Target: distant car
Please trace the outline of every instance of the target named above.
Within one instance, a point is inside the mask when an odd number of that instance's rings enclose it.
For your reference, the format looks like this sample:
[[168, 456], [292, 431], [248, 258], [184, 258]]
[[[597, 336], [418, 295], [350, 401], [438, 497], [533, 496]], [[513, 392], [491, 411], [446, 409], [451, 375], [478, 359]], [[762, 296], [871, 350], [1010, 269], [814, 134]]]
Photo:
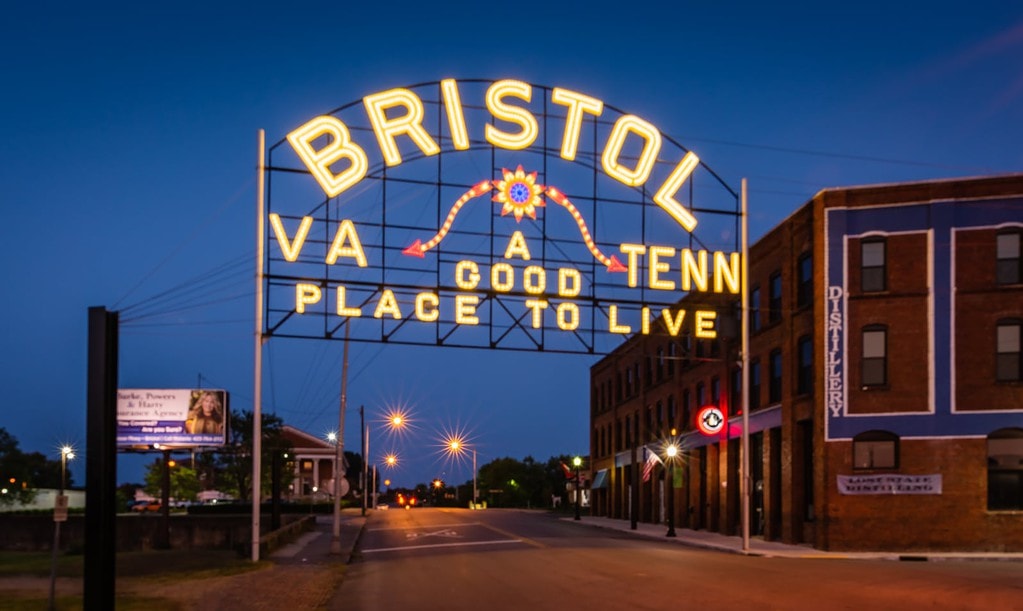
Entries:
[[144, 501], [135, 504], [131, 509], [131, 511], [140, 513], [151, 512], [156, 512], [160, 511], [162, 507], [160, 501]]

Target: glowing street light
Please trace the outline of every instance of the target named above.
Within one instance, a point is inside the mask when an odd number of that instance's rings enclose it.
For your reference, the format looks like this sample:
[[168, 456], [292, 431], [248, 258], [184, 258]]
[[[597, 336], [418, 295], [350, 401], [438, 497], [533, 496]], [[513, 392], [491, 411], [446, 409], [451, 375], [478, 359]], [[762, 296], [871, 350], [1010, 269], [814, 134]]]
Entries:
[[[450, 456], [459, 457], [467, 451], [465, 440], [459, 435], [451, 435], [445, 441], [445, 449]], [[478, 492], [477, 485], [477, 460], [475, 447], [472, 449], [473, 475], [472, 508], [476, 508]], [[457, 501], [457, 492], [458, 488], [456, 484], [455, 488]]]
[[[338, 478], [339, 458], [338, 456], [341, 452], [335, 451], [332, 463], [332, 477], [335, 482], [339, 482]], [[339, 449], [339, 441], [337, 431], [328, 431], [326, 434], [326, 439], [335, 446], [335, 450]], [[313, 494], [314, 500], [319, 486], [320, 481], [315, 481], [313, 487]], [[332, 490], [336, 493], [341, 489], [337, 486], [332, 486]]]
[[581, 494], [580, 487], [580, 469], [582, 462], [581, 457], [577, 456], [572, 460], [575, 470], [575, 513], [574, 520], [581, 520], [580, 511], [580, 498]]
[[73, 460], [75, 456], [73, 447], [66, 445], [61, 448], [61, 479], [60, 494], [63, 495], [64, 488], [66, 487], [66, 469], [67, 461]]
[[[674, 479], [673, 475], [674, 465], [679, 452], [679, 447], [673, 440], [666, 445], [664, 452], [665, 452], [667, 467], [667, 472], [668, 516], [668, 529], [666, 535], [668, 537], [676, 537], [674, 521]], [[676, 431], [672, 428], [672, 436]]]

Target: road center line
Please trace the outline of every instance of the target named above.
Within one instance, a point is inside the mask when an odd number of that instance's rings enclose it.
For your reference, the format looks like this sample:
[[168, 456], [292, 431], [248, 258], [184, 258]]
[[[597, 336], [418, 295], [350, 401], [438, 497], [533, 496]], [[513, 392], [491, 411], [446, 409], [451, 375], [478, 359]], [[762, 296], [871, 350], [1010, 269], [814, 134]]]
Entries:
[[408, 526], [386, 527], [367, 529], [367, 532], [385, 531], [404, 530], [426, 529], [429, 528], [450, 528], [466, 526], [481, 525], [481, 522], [460, 522], [462, 523], [444, 524], [428, 524], [413, 526]]
[[503, 536], [515, 539], [518, 539], [527, 544], [539, 548], [548, 547], [542, 543], [526, 537], [522, 537], [510, 532], [488, 524], [480, 523], [481, 526]]
[[525, 542], [516, 538], [511, 540], [476, 541], [470, 542], [450, 543], [423, 545], [393, 547], [361, 550], [362, 553], [371, 553], [408, 550], [449, 547], [489, 545], [516, 543]]

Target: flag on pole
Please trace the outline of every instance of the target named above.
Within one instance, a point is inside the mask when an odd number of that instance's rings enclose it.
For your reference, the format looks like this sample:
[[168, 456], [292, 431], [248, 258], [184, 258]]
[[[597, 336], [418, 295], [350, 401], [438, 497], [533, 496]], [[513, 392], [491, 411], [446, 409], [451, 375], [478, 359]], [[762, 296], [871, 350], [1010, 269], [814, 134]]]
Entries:
[[644, 451], [647, 452], [648, 456], [644, 464], [642, 477], [642, 481], [646, 482], [650, 480], [651, 474], [653, 469], [656, 464], [663, 464], [663, 462], [656, 453], [644, 447]]
[[575, 475], [571, 469], [567, 464], [560, 460], [560, 465], [564, 472], [566, 479], [574, 479]]

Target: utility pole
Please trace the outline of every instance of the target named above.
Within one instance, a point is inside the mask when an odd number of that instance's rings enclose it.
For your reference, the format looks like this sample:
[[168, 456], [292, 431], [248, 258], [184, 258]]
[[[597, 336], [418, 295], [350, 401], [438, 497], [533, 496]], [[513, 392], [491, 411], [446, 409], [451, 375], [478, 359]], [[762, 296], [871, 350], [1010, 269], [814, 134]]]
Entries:
[[344, 340], [339, 417], [338, 437], [335, 447], [335, 462], [337, 466], [335, 470], [333, 491], [334, 501], [332, 529], [332, 536], [330, 546], [330, 554], [341, 554], [340, 530], [341, 502], [341, 482], [345, 472], [343, 464], [344, 434], [345, 417], [347, 404], [347, 377], [349, 362], [349, 339], [351, 319], [345, 321], [345, 336]]
[[362, 435], [362, 472], [361, 476], [362, 488], [362, 503], [361, 516], [365, 516], [367, 508], [368, 469], [369, 432], [365, 424], [364, 413], [364, 406], [360, 406], [359, 412], [360, 414], [360, 424]]

